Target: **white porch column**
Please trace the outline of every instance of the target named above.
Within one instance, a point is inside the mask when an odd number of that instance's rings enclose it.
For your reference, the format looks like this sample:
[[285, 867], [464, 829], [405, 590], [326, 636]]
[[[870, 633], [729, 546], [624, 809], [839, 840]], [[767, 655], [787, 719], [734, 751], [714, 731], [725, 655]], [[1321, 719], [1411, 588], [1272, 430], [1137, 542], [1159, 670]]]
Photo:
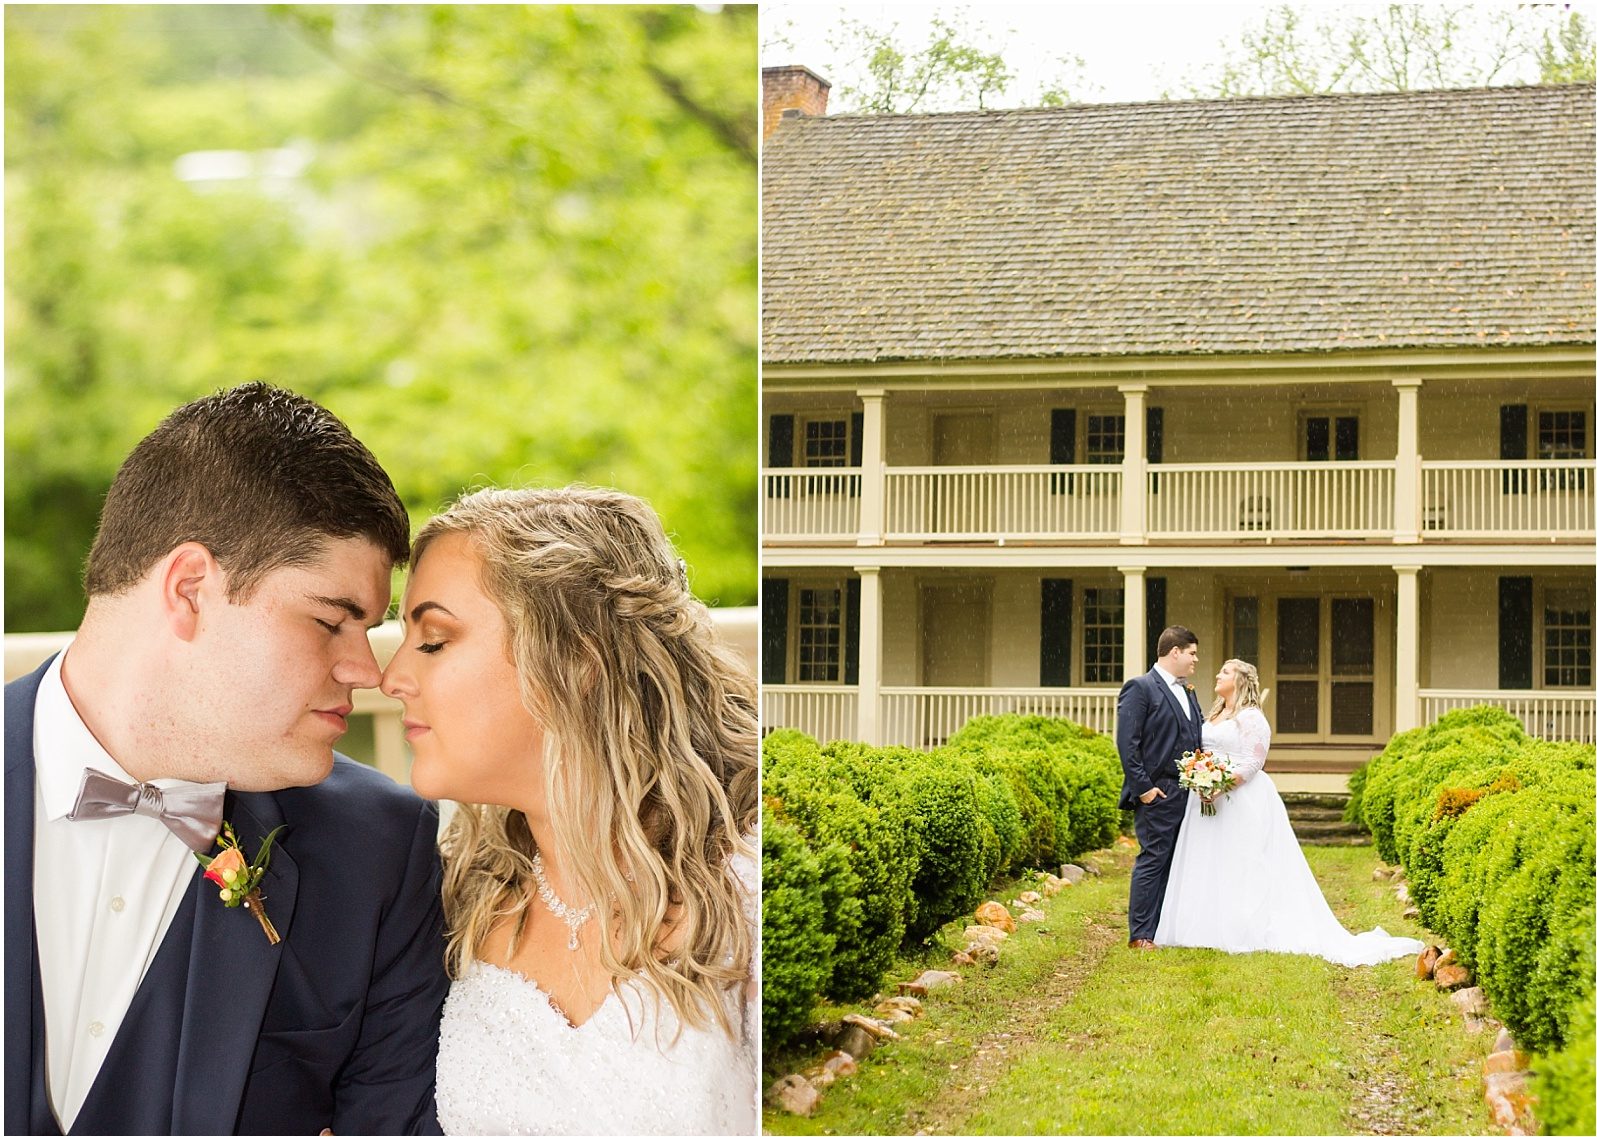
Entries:
[[1417, 579], [1420, 565], [1396, 565], [1397, 578], [1394, 732], [1400, 732], [1419, 727], [1419, 624]]
[[884, 389], [868, 389], [857, 392], [863, 403], [863, 424], [860, 513], [860, 532], [856, 543], [861, 546], [879, 546], [883, 544], [885, 500], [885, 443]]
[[858, 686], [857, 732], [859, 740], [871, 745], [881, 745], [881, 727], [880, 704], [882, 645], [882, 604], [879, 566], [856, 566], [860, 579], [859, 679]]
[[1125, 425], [1121, 496], [1122, 511], [1120, 544], [1146, 545], [1146, 422], [1145, 399], [1148, 388], [1146, 384], [1132, 384], [1118, 387], [1125, 399]]
[[1145, 567], [1122, 567], [1118, 570], [1124, 575], [1124, 620], [1123, 633], [1124, 679], [1131, 679], [1145, 672], [1151, 664], [1146, 658], [1146, 620]]
[[1394, 543], [1417, 543], [1420, 539], [1421, 488], [1420, 455], [1418, 449], [1418, 425], [1417, 394], [1423, 380], [1416, 377], [1402, 377], [1391, 380], [1399, 396], [1398, 427], [1394, 496]]

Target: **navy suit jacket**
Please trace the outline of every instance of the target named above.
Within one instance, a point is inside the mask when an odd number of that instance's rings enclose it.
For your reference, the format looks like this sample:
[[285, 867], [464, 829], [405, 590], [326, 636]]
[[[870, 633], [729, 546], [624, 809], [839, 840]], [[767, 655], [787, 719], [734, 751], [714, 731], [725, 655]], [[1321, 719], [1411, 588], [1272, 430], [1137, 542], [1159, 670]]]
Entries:
[[1191, 717], [1182, 712], [1176, 696], [1157, 671], [1150, 669], [1147, 673], [1127, 681], [1119, 693], [1117, 704], [1116, 743], [1124, 773], [1120, 804], [1123, 809], [1138, 808], [1140, 796], [1153, 788], [1156, 779], [1179, 776], [1178, 760], [1184, 751], [1195, 750], [1201, 743], [1202, 714], [1194, 692], [1185, 693]]
[[[329, 777], [317, 786], [262, 793], [228, 792], [224, 811], [249, 855], [273, 828], [284, 824], [261, 889], [282, 943], [270, 946], [250, 911], [225, 907], [196, 864], [192, 880], [70, 1132], [116, 1134], [338, 1133], [438, 1133], [434, 1097], [434, 1072], [442, 1004], [446, 991], [436, 808], [377, 772], [339, 755]], [[47, 664], [5, 687], [5, 1133], [60, 1133], [44, 1090], [44, 1022], [33, 914], [34, 759], [32, 745], [35, 697]]]

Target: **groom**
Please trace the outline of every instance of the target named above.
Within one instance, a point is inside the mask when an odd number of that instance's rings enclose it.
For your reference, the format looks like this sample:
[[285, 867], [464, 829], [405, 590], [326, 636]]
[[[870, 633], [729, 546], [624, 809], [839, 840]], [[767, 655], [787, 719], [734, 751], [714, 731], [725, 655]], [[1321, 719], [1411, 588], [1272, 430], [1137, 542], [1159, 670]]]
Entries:
[[[255, 382], [178, 408], [124, 461], [107, 496], [85, 574], [88, 610], [69, 648], [5, 689], [5, 1132], [10, 1133], [437, 1133], [433, 1074], [445, 980], [435, 809], [375, 771], [332, 753], [351, 712], [351, 693], [380, 681], [366, 631], [386, 614], [392, 567], [408, 557], [408, 518], [385, 472], [341, 422], [313, 401]], [[228, 821], [248, 859], [281, 826], [259, 893], [281, 942], [272, 943], [250, 909], [224, 906], [219, 887], [202, 876], [194, 851], [214, 853], [217, 825]]]
[[1173, 853], [1185, 811], [1186, 795], [1178, 792], [1178, 762], [1183, 752], [1200, 748], [1202, 715], [1190, 680], [1198, 663], [1198, 636], [1182, 626], [1170, 626], [1162, 632], [1157, 643], [1158, 660], [1147, 673], [1126, 682], [1118, 695], [1116, 741], [1125, 777], [1120, 799], [1121, 808], [1135, 810], [1135, 828], [1140, 847], [1131, 878], [1129, 912], [1129, 939], [1131, 948], [1152, 950]]

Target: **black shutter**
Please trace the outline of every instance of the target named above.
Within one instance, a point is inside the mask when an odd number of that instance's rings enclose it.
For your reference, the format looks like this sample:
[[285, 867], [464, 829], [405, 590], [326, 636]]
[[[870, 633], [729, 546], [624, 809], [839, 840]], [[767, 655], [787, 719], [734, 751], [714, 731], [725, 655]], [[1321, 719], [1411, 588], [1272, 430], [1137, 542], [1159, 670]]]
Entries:
[[[1049, 462], [1055, 465], [1075, 465], [1076, 411], [1072, 408], [1056, 408], [1051, 413], [1050, 455]], [[1073, 475], [1054, 474], [1051, 479], [1051, 493], [1073, 493]]]
[[1073, 581], [1068, 579], [1042, 579], [1040, 686], [1068, 687], [1070, 683]]
[[849, 684], [859, 684], [860, 638], [861, 582], [857, 576], [846, 580], [844, 683]]
[[[1148, 464], [1157, 464], [1162, 462], [1163, 448], [1163, 409], [1158, 407], [1149, 407], [1146, 411], [1146, 455]], [[1159, 479], [1156, 474], [1150, 480], [1150, 492], [1155, 493], [1159, 492]]]
[[761, 610], [761, 675], [763, 683], [782, 684], [786, 681], [788, 614], [788, 579], [767, 577], [762, 581]]
[[[851, 417], [849, 446], [850, 450], [849, 465], [859, 469], [863, 464], [863, 442], [864, 416], [863, 412], [853, 412]], [[850, 497], [858, 497], [861, 491], [860, 478], [849, 478]]]
[[[786, 468], [793, 467], [794, 416], [790, 414], [775, 414], [770, 417], [768, 437], [767, 465], [771, 468]], [[767, 489], [767, 497], [791, 497], [791, 483], [786, 479], [770, 483]]]
[[1147, 646], [1146, 664], [1151, 667], [1158, 658], [1157, 649], [1159, 637], [1167, 625], [1167, 579], [1162, 577], [1146, 577], [1145, 582], [1146, 628]]
[[[1500, 459], [1504, 461], [1525, 461], [1528, 456], [1528, 406], [1523, 404], [1500, 406]], [[1506, 494], [1523, 494], [1527, 492], [1527, 479], [1525, 471], [1504, 471], [1502, 475], [1502, 492]]]
[[1498, 637], [1499, 671], [1498, 688], [1503, 689], [1528, 689], [1532, 687], [1532, 639], [1534, 628], [1532, 601], [1532, 577], [1499, 577]]
[[1357, 461], [1359, 449], [1359, 421], [1357, 417], [1340, 416], [1335, 419], [1335, 461]]

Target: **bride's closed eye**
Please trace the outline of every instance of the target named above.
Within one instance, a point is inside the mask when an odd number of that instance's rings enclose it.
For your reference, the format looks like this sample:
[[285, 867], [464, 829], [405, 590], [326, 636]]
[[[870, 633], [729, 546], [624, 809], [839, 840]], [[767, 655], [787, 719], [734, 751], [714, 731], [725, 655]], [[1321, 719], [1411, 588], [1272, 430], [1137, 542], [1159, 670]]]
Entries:
[[439, 652], [445, 646], [443, 641], [422, 643], [417, 646], [416, 650], [425, 654], [431, 654]]

